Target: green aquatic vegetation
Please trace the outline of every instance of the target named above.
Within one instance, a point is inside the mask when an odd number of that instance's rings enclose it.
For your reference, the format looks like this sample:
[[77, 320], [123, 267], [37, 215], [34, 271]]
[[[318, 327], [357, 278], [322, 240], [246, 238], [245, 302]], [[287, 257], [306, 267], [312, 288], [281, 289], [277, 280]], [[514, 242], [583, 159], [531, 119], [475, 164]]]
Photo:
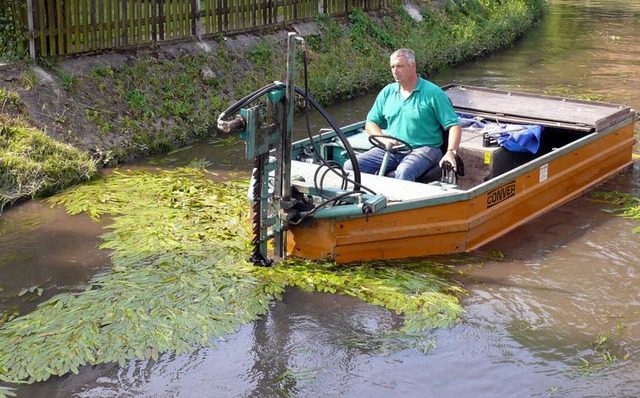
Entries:
[[34, 215], [29, 215], [21, 217], [20, 222], [8, 221], [0, 218], [0, 239], [10, 239], [12, 234], [23, 233], [34, 229], [41, 225], [43, 221], [40, 216]]
[[[458, 301], [464, 289], [447, 278], [453, 269], [430, 262], [407, 263], [399, 262], [369, 263], [349, 266], [290, 260], [271, 268], [254, 267], [246, 261], [251, 250], [246, 197], [247, 181], [216, 184], [205, 170], [183, 168], [172, 171], [150, 172], [116, 172], [48, 199], [51, 203], [65, 206], [69, 214], [86, 213], [96, 220], [105, 218], [104, 242], [101, 247], [111, 251], [112, 271], [94, 277], [83, 291], [60, 294], [42, 303], [31, 313], [6, 321], [0, 328], [0, 380], [6, 383], [32, 383], [70, 372], [78, 373], [81, 366], [112, 362], [123, 365], [130, 359], [158, 359], [161, 353], [182, 354], [201, 346], [214, 346], [215, 339], [233, 333], [242, 325], [256, 320], [290, 286], [306, 290], [350, 295], [404, 315], [405, 323], [399, 333], [405, 336], [423, 335], [426, 330], [454, 325], [463, 311]], [[37, 292], [37, 287], [25, 290]]]
[[[614, 351], [614, 347], [609, 340], [612, 336], [612, 333], [599, 333], [592, 344], [592, 346], [584, 355], [579, 357], [580, 363], [578, 368], [580, 373], [583, 377], [591, 376], [592, 374], [618, 362], [629, 359], [629, 353], [627, 352], [619, 355]], [[614, 332], [619, 332], [619, 324]]]
[[[640, 219], [640, 198], [630, 194], [613, 191], [614, 192], [596, 192], [592, 193], [591, 198], [612, 204], [617, 207], [611, 209], [605, 209], [605, 211], [612, 213], [625, 218]], [[640, 233], [640, 226], [631, 229], [635, 233]]]
[[0, 386], [0, 397], [14, 397], [17, 395], [11, 390], [13, 390], [12, 388], [3, 386]]
[[305, 260], [292, 260], [271, 268], [260, 268], [257, 273], [281, 285], [294, 286], [304, 290], [345, 294], [355, 297], [372, 304], [382, 306], [399, 314], [405, 314], [405, 321], [402, 332], [415, 333], [436, 328], [451, 327], [463, 312], [458, 300], [458, 296], [464, 294], [464, 289], [443, 276], [451, 272], [441, 265], [428, 261], [406, 263], [385, 261], [347, 266], [327, 265]]
[[340, 340], [339, 344], [349, 347], [368, 350], [385, 354], [390, 354], [407, 349], [414, 349], [420, 353], [427, 354], [435, 349], [437, 346], [435, 337], [424, 333], [410, 333], [398, 331], [388, 331], [383, 333], [379, 332], [375, 333], [361, 333]]
[[[1, 312], [0, 313], [0, 326], [1, 326], [5, 323], [15, 318], [19, 315], [19, 309], [14, 305]], [[7, 299], [5, 297], [1, 297], [0, 302], [6, 301]], [[2, 291], [1, 287], [0, 291]]]
[[199, 159], [193, 159], [187, 166], [187, 167], [192, 168], [204, 168], [208, 167], [212, 165], [212, 162], [208, 160], [205, 158], [201, 158]]
[[209, 143], [213, 144], [213, 147], [229, 147], [237, 145], [244, 142], [240, 137], [232, 135], [223, 138], [221, 137], [216, 137], [210, 140], [209, 139]]

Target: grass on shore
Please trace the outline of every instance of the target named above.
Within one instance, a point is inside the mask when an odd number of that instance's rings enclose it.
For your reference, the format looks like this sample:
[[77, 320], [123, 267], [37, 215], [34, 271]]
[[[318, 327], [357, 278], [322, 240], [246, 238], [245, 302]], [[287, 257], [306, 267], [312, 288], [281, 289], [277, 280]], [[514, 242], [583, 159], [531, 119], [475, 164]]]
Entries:
[[[20, 117], [12, 118], [3, 113], [0, 117], [0, 214], [4, 207], [22, 199], [47, 196], [79, 182], [91, 179], [96, 173], [96, 165], [85, 153], [70, 145], [59, 142], [47, 136], [43, 131], [29, 127], [28, 123]], [[16, 94], [0, 90], [0, 104], [4, 104], [3, 111], [6, 106], [21, 107], [20, 101]]]

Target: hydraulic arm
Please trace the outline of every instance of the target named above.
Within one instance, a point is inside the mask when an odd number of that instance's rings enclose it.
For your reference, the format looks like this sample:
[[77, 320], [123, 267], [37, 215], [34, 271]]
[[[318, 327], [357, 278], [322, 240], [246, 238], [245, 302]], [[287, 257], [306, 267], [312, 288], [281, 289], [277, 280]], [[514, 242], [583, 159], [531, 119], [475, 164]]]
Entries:
[[[226, 133], [239, 132], [246, 143], [246, 158], [254, 160], [254, 165], [251, 184], [253, 249], [250, 259], [256, 265], [269, 266], [276, 260], [286, 259], [287, 237], [286, 232], [290, 225], [295, 225], [321, 208], [340, 199], [329, 200], [317, 205], [300, 200], [301, 195], [292, 195], [291, 174], [291, 156], [294, 107], [294, 94], [300, 94], [305, 100], [307, 105], [312, 104], [329, 123], [345, 146], [349, 157], [355, 165], [352, 181], [355, 190], [342, 196], [346, 197], [360, 191], [360, 173], [354, 151], [341, 130], [318, 104], [303, 90], [294, 85], [295, 45], [297, 41], [305, 42], [293, 32], [288, 35], [287, 72], [285, 83], [274, 82], [252, 93], [238, 101], [222, 113], [218, 119], [218, 128]], [[249, 106], [264, 97], [267, 99], [257, 105]], [[269, 241], [273, 242], [272, 257], [268, 245]], [[325, 159], [318, 160], [326, 165]]]
[[[271, 266], [273, 260], [268, 258], [268, 241], [273, 239], [273, 257], [277, 260], [286, 258], [286, 228], [292, 207], [290, 175], [294, 87], [293, 83], [295, 47], [296, 34], [290, 33], [288, 40], [287, 77], [285, 83], [275, 82], [255, 92], [239, 101], [221, 115], [218, 120], [218, 128], [227, 133], [240, 131], [246, 143], [246, 155], [248, 159], [255, 159], [252, 178], [252, 228], [254, 249], [250, 259], [255, 265]], [[266, 94], [266, 107], [256, 106], [242, 108]], [[230, 120], [224, 119], [236, 112], [240, 113]]]

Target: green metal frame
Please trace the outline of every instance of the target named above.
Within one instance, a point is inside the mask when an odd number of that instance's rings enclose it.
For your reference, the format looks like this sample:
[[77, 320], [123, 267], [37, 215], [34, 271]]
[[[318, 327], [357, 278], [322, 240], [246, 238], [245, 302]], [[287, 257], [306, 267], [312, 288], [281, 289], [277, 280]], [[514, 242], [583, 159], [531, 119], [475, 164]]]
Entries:
[[[258, 106], [241, 110], [241, 114], [247, 123], [241, 135], [246, 141], [246, 157], [254, 160], [254, 170], [252, 181], [254, 251], [252, 258], [253, 263], [271, 264], [268, 254], [268, 241], [273, 239], [273, 259], [278, 260], [286, 259], [286, 231], [289, 220], [288, 210], [294, 205], [291, 199], [291, 183], [290, 178], [292, 134], [294, 109], [294, 88], [295, 42], [298, 36], [294, 33], [290, 33], [288, 39], [287, 79], [284, 84], [266, 94], [267, 103], [266, 112], [262, 115]], [[273, 187], [268, 186], [273, 180]]]

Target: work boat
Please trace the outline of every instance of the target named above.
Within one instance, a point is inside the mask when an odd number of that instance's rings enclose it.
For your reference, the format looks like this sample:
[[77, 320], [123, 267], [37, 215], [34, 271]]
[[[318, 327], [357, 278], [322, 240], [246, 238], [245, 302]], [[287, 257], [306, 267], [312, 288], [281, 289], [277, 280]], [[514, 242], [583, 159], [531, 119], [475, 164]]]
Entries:
[[[364, 130], [364, 121], [339, 128], [305, 90], [293, 85], [295, 44], [304, 40], [290, 33], [287, 81], [273, 83], [238, 102], [219, 117], [217, 126], [226, 132], [240, 131], [247, 144], [247, 156], [255, 161], [249, 196], [252, 205], [253, 241], [255, 248], [250, 260], [259, 265], [267, 265], [288, 255], [346, 263], [368, 260], [396, 259], [472, 251], [576, 197], [631, 165], [635, 123], [639, 115], [627, 106], [483, 88], [456, 84], [443, 87], [461, 120], [462, 138], [458, 153], [458, 173], [447, 164], [428, 171], [415, 182], [394, 179], [385, 169], [384, 160], [379, 175], [360, 173], [357, 165], [348, 173], [341, 166], [376, 144], [388, 152], [412, 150], [411, 146], [390, 144], [382, 137], [370, 137]], [[331, 127], [300, 141], [292, 142], [294, 94], [301, 96], [306, 104], [318, 109]], [[262, 105], [242, 108], [264, 96]]]

